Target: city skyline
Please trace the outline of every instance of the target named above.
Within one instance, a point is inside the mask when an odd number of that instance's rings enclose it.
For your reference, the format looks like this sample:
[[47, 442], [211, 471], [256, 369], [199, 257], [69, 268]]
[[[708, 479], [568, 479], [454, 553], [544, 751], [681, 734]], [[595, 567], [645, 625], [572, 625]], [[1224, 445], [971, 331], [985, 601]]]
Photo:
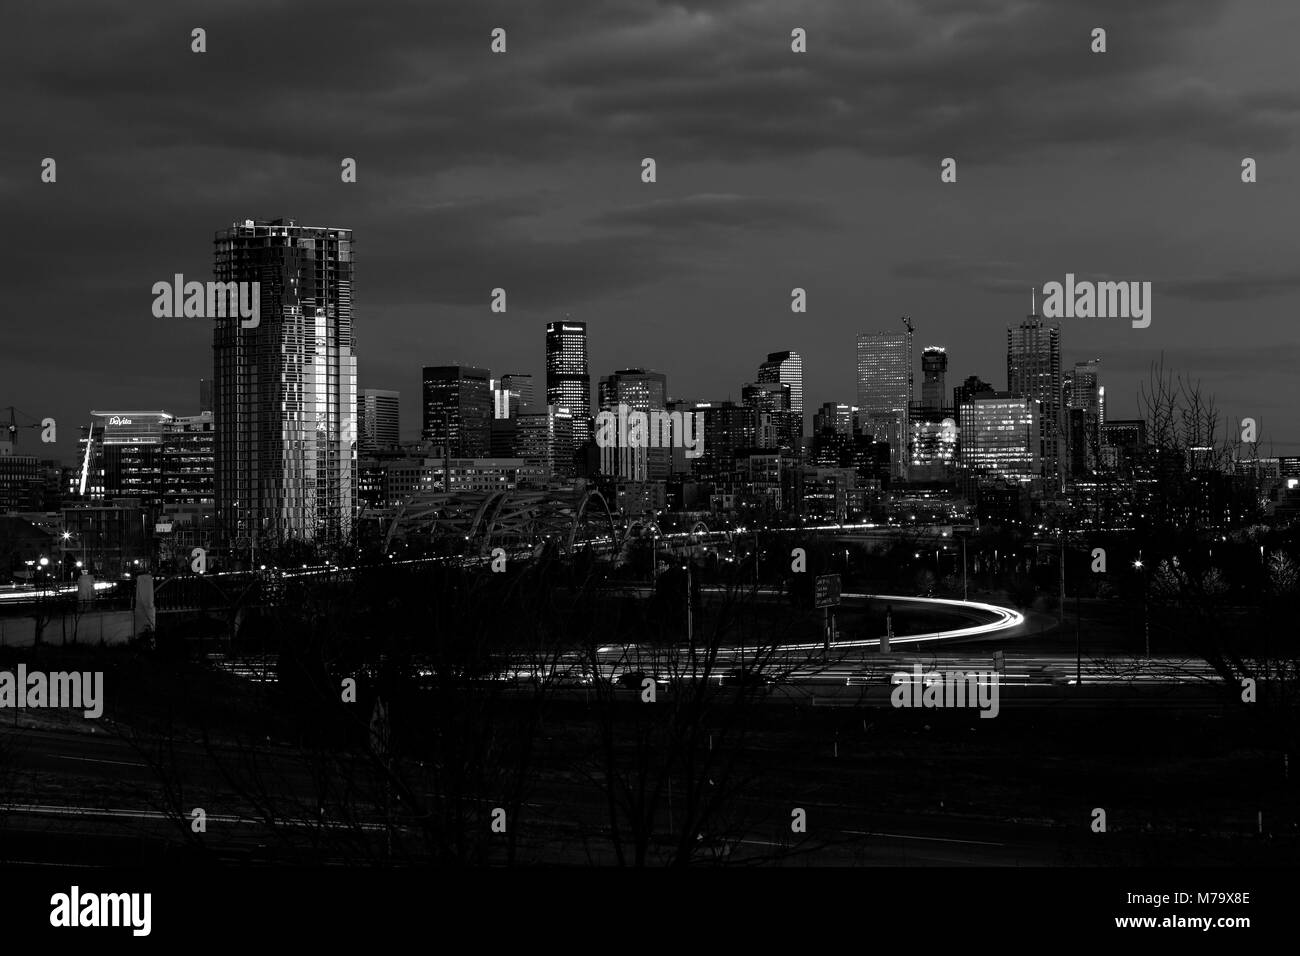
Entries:
[[[364, 422], [362, 397], [367, 393], [371, 395], [400, 395], [405, 391], [418, 395], [423, 391], [424, 373], [430, 366], [417, 362], [413, 366], [417, 371], [410, 376], [416, 384], [405, 383], [392, 388], [382, 383], [362, 384], [366, 381], [364, 355], [358, 360], [354, 359], [357, 369], [357, 430], [358, 452], [362, 451], [362, 426]], [[427, 439], [422, 402], [394, 403], [400, 410], [398, 441], [402, 443], [415, 443]], [[155, 402], [156, 408], [178, 417], [199, 414], [210, 387], [212, 369], [209, 365], [204, 376], [199, 377], [201, 395], [198, 403], [193, 402], [193, 395], [170, 406]], [[1060, 379], [1068, 384], [1069, 376], [1065, 370], [1076, 367], [1101, 366], [1100, 378], [1103, 389], [1103, 396], [1107, 396], [1105, 360], [1098, 358], [1074, 359], [1066, 344], [1062, 343], [1059, 347], [1055, 347], [1059, 353]], [[719, 383], [705, 386], [701, 391], [707, 395], [713, 396], [709, 401], [733, 401], [741, 405], [745, 387], [754, 377], [750, 376], [738, 382]], [[915, 381], [921, 381], [925, 371], [923, 360], [925, 351], [938, 350], [943, 352], [945, 359], [952, 358], [945, 346], [926, 346], [923, 350], [912, 349], [912, 373]], [[60, 449], [58, 457], [65, 464], [74, 464], [80, 460], [80, 441], [75, 439], [71, 442], [67, 441], [65, 431], [63, 440], [52, 447]], [[499, 373], [494, 364], [484, 363], [470, 366], [501, 380], [502, 376], [527, 379], [540, 378], [545, 381], [545, 371], [535, 377], [532, 373]], [[1009, 322], [1001, 331], [1008, 341], [1028, 320], [1043, 323], [1041, 314], [1031, 314], [1019, 324]], [[43, 444], [38, 446], [31, 444], [33, 439], [28, 439], [28, 443], [23, 446], [23, 454], [35, 454], [41, 458], [50, 457], [47, 453], [51, 446]], [[1128, 414], [1120, 415], [1113, 409], [1107, 412], [1107, 418], [1130, 419], [1140, 417], [1135, 396], [1129, 407]], [[1265, 435], [1260, 443], [1261, 455], [1267, 454], [1270, 447], [1278, 449], [1270, 454], [1285, 454], [1280, 448], [1282, 443]], [[1006, 354], [1004, 350], [1003, 364], [998, 373], [990, 376], [996, 381], [1006, 381], [1010, 385], [1009, 377], [1011, 370], [1007, 367]], [[691, 401], [698, 400], [696, 394], [684, 395], [673, 390], [668, 392], [667, 400], [671, 402]], [[921, 388], [913, 386], [911, 390], [912, 398], [910, 406], [917, 411], [925, 405], [921, 396]], [[819, 378], [800, 372], [803, 382], [811, 382], [814, 389], [833, 395], [828, 387], [818, 385]], [[84, 433], [85, 425], [96, 413], [88, 409], [83, 418], [72, 422], [74, 428]], [[859, 343], [865, 337], [886, 335], [901, 339], [907, 334], [865, 332], [854, 336]], [[951, 372], [952, 367], [962, 368], [959, 356], [955, 364], [945, 364], [944, 373], [954, 382], [959, 377]], [[626, 369], [613, 367], [607, 374], [598, 369], [595, 373], [587, 376], [592, 379], [599, 379]], [[597, 384], [594, 380], [589, 387], [592, 408], [598, 407]], [[627, 367], [668, 374], [672, 370], [643, 365], [633, 365]], [[847, 402], [842, 398], [833, 397], [817, 405], [834, 404], [851, 405], [855, 402]], [[812, 410], [806, 410], [803, 417], [805, 432], [811, 427]], [[1225, 428], [1220, 437], [1220, 441], [1232, 441], [1233, 428]], [[797, 350], [791, 349], [770, 355], [798, 354]], [[590, 347], [585, 323], [575, 323], [583, 326], [586, 345]], [[970, 373], [969, 377], [984, 378], [984, 371]], [[1059, 322], [1043, 326], [1045, 330], [1059, 328]], [[545, 347], [537, 350], [543, 357], [541, 365], [545, 367]], [[860, 362], [855, 370], [856, 377], [860, 378], [862, 370]], [[65, 453], [61, 448], [71, 443], [74, 447]], [[559, 323], [546, 322], [546, 331]], [[1009, 388], [1011, 393], [1020, 393], [1023, 389]], [[1166, 362], [1165, 370], [1186, 373], [1177, 369], [1170, 369]], [[847, 393], [855, 390], [851, 386], [840, 391]], [[190, 380], [189, 387], [192, 394], [194, 382]], [[1057, 385], [1054, 391], [1060, 392], [1062, 385]], [[1157, 357], [1152, 363], [1158, 363], [1162, 357]], [[444, 367], [458, 367], [453, 363]], [[1064, 405], [1058, 402], [1063, 412]], [[24, 408], [24, 413], [31, 410]], [[760, 363], [766, 365], [771, 362]]]
[[[1107, 11], [1109, 30], [1128, 39], [1099, 60], [1086, 45], [1090, 13], [990, 2], [978, 30], [935, 31], [930, 13], [829, 4], [806, 24], [821, 71], [787, 54], [793, 12], [736, 4], [713, 11], [577, 3], [559, 14], [503, 5], [460, 11], [347, 9], [357, 29], [351, 37], [285, 12], [232, 6], [211, 19], [209, 52], [193, 56], [184, 12], [118, 13], [131, 27], [102, 49], [94, 31], [68, 36], [55, 11], [30, 10], [14, 53], [14, 121], [0, 151], [0, 171], [14, 234], [10, 315], [57, 317], [59, 347], [38, 329], [8, 338], [3, 402], [61, 422], [60, 458], [91, 406], [191, 408], [192, 379], [207, 376], [206, 323], [151, 316], [149, 286], [176, 273], [209, 276], [208, 236], [217, 225], [250, 215], [349, 224], [365, 270], [361, 386], [415, 393], [421, 364], [473, 363], [542, 376], [534, 329], [566, 316], [591, 323], [593, 375], [633, 365], [667, 370], [683, 396], [735, 397], [766, 349], [793, 348], [803, 356], [807, 407], [852, 399], [851, 336], [911, 314], [923, 341], [949, 349], [952, 381], [975, 374], [1001, 385], [1000, 337], [1036, 288], [1066, 276], [1152, 280], [1156, 309], [1149, 329], [1097, 318], [1062, 321], [1065, 359], [1103, 358], [1112, 415], [1130, 418], [1152, 361], [1202, 380], [1230, 421], [1253, 416], [1275, 455], [1300, 452], [1300, 428], [1291, 421], [1287, 370], [1300, 361], [1300, 334], [1289, 320], [1300, 302], [1300, 274], [1287, 256], [1289, 221], [1281, 214], [1299, 159], [1290, 102], [1295, 75], [1285, 43], [1300, 13], [1265, 3], [1150, 4]], [[285, 107], [307, 95], [326, 97], [333, 111], [327, 136], [312, 112]], [[270, 101], [251, 62], [283, 62], [280, 92]], [[494, 59], [485, 40], [495, 18], [513, 29], [511, 52]], [[58, 159], [58, 182], [39, 185], [39, 158]], [[658, 160], [658, 183], [640, 182], [640, 158]], [[323, 81], [309, 65], [323, 55], [341, 68]], [[403, 406], [403, 434], [419, 429], [416, 402]], [[1259, 161], [1258, 183], [1240, 182], [1244, 156]], [[957, 158], [957, 182], [940, 182], [940, 159]], [[808, 313], [790, 313], [791, 289], [807, 290]], [[339, 181], [342, 158], [358, 160], [356, 183]], [[491, 312], [491, 291], [507, 290], [507, 312]], [[1234, 45], [1261, 51], [1247, 63], [1229, 54]], [[702, 113], [728, 116], [718, 128], [699, 122]], [[51, 262], [76, 263], [52, 283]], [[1211, 228], [1201, 209], [1221, 211]]]
[[[1300, 179], [1300, 6], [1257, 0], [914, 0], [624, 0], [181, 4], [75, 0], [11, 14], [0, 183], [7, 219], [0, 373], [0, 712], [0, 835], [18, 932], [90, 927], [172, 942], [209, 934], [196, 899], [229, 931], [369, 942], [430, 922], [429, 879], [452, 874], [455, 927], [483, 911], [491, 938], [518, 895], [463, 879], [471, 871], [541, 875], [538, 915], [571, 911], [565, 871], [719, 873], [766, 868], [862, 875], [866, 900], [902, 921], [955, 901], [958, 918], [1011, 911], [1013, 947], [1060, 931], [1269, 929], [1287, 867], [1300, 863], [1300, 645], [1289, 639], [1300, 594], [1300, 427], [1295, 408], [1300, 282], [1287, 210]], [[803, 900], [749, 923], [811, 926]], [[536, 937], [531, 904], [505, 920]], [[360, 913], [319, 914], [324, 899]]]

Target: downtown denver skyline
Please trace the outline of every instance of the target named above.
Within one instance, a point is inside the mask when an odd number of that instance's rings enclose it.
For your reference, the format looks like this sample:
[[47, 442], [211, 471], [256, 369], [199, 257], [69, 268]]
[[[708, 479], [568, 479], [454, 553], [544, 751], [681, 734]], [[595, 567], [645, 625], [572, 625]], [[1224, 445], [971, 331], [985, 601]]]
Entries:
[[[416, 4], [346, 11], [353, 28], [344, 33], [249, 4], [144, 15], [116, 4], [86, 12], [92, 28], [51, 43], [60, 21], [38, 8], [16, 23], [15, 104], [0, 186], [12, 216], [10, 316], [29, 325], [6, 337], [8, 402], [61, 423], [58, 455], [67, 460], [91, 407], [193, 409], [195, 379], [211, 375], [211, 323], [151, 315], [151, 285], [176, 273], [210, 279], [212, 234], [237, 219], [281, 217], [353, 229], [357, 240], [356, 321], [359, 386], [401, 391], [404, 438], [417, 435], [420, 366], [458, 362], [541, 377], [546, 321], [588, 322], [593, 378], [633, 365], [665, 371], [673, 398], [734, 399], [769, 351], [794, 348], [805, 359], [805, 409], [854, 400], [853, 337], [913, 318], [917, 345], [947, 348], [950, 385], [972, 374], [1004, 388], [1006, 329], [1029, 313], [1031, 289], [1065, 276], [1151, 282], [1155, 317], [1149, 329], [1097, 318], [1061, 320], [1063, 365], [1100, 356], [1111, 418], [1137, 417], [1136, 393], [1153, 361], [1202, 381], [1229, 421], [1258, 419], [1264, 455], [1300, 452], [1289, 400], [1300, 338], [1290, 319], [1300, 299], [1300, 271], [1290, 262], [1285, 201], [1296, 185], [1295, 71], [1283, 39], [1300, 14], [1261, 3], [1158, 3], [1078, 11], [988, 2], [955, 21], [942, 3], [889, 12], [846, 4], [574, 4], [545, 14], [504, 3], [435, 11]], [[248, 65], [278, 60], [286, 76], [269, 92]], [[1090, 55], [1085, 38], [1100, 16], [1111, 36], [1108, 53]], [[182, 42], [201, 20], [210, 40], [202, 57]], [[509, 31], [508, 53], [491, 54], [488, 35], [498, 25]], [[808, 30], [808, 54], [789, 52], [793, 26]], [[790, 290], [807, 289], [808, 313], [790, 314]], [[38, 180], [44, 156], [59, 160], [57, 183]], [[1240, 182], [1242, 157], [1258, 161], [1258, 183]], [[357, 182], [340, 183], [339, 162], [356, 157]], [[940, 182], [942, 158], [957, 158], [957, 182]], [[488, 308], [495, 287], [510, 293], [505, 315]], [[657, 182], [641, 182], [642, 158], [656, 159]]]

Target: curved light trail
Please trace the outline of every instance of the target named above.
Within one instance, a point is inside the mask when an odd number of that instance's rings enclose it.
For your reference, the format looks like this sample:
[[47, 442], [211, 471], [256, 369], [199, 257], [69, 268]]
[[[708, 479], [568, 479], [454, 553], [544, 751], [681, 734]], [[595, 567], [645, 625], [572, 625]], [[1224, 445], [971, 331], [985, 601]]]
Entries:
[[[873, 600], [906, 603], [920, 603], [983, 611], [993, 616], [995, 620], [962, 628], [912, 635], [890, 637], [890, 646], [901, 644], [921, 644], [953, 640], [1003, 631], [1024, 624], [1024, 616], [1015, 610], [985, 603], [947, 599], [892, 595], [845, 593], [842, 598], [860, 600]], [[831, 648], [848, 648], [878, 645], [880, 637], [831, 642]], [[782, 645], [786, 648], [803, 650], [820, 649], [825, 645], [823, 641], [807, 643]]]

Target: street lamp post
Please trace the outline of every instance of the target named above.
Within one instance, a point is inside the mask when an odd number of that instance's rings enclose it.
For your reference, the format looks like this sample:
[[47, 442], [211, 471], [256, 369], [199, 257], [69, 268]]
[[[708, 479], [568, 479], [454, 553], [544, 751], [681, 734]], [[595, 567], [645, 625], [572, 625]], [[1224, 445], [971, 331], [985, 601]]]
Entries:
[[657, 589], [657, 539], [658, 535], [657, 532], [652, 535], [652, 584], [653, 588]]
[[967, 568], [967, 537], [964, 533], [962, 536], [962, 559], [963, 581], [963, 601], [968, 601]]
[[1063, 533], [1060, 540], [1060, 595], [1059, 602], [1058, 624], [1063, 627], [1064, 617], [1064, 603], [1066, 598], [1065, 589], [1065, 539]]
[[1147, 578], [1144, 568], [1144, 561], [1140, 558], [1134, 562], [1134, 567], [1142, 573], [1143, 591], [1144, 623], [1145, 649], [1145, 659], [1150, 660], [1150, 654], [1149, 612]]

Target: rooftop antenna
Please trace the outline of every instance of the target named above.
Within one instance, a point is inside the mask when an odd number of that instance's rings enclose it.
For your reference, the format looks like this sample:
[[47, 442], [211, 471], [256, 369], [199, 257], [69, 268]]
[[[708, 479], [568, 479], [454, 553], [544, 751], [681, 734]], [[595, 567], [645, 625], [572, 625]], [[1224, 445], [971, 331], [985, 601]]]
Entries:
[[1031, 315], [1036, 315], [1036, 287], [1031, 287]]

